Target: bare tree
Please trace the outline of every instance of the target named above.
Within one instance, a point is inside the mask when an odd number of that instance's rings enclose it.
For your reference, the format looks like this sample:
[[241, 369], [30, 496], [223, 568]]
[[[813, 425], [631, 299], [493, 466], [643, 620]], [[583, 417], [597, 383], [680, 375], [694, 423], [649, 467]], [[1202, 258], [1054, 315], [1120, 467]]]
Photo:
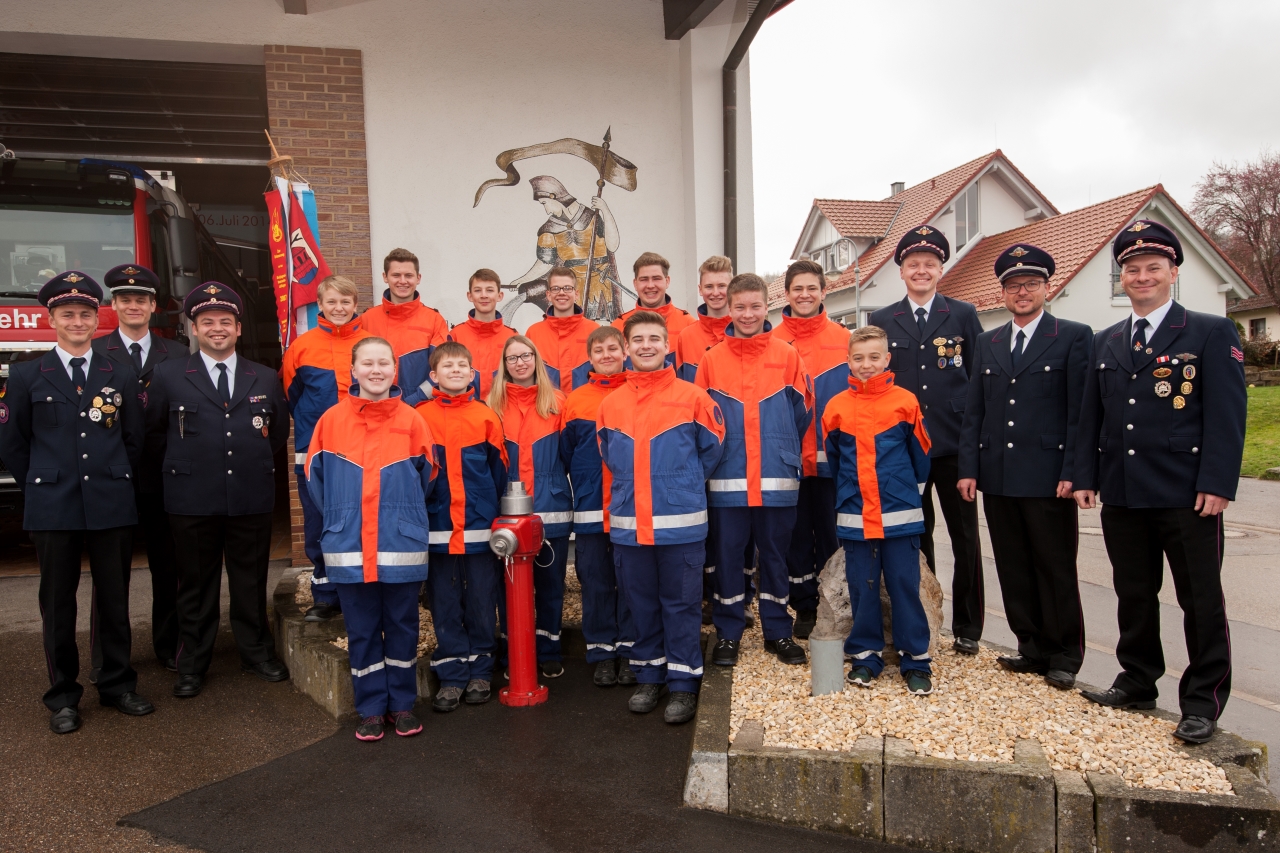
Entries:
[[1278, 305], [1280, 305], [1280, 156], [1266, 149], [1256, 161], [1227, 165], [1215, 162], [1211, 170], [1196, 185], [1192, 213], [1202, 227], [1211, 234], [1236, 265]]

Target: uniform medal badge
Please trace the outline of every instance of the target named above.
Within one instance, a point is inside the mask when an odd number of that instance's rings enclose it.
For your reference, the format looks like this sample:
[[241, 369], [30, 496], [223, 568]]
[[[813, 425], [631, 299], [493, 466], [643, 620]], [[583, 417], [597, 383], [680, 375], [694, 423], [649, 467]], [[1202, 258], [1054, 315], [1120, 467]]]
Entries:
[[1191, 382], [1185, 382], [1184, 380], [1180, 387], [1181, 394], [1188, 396], [1193, 392], [1193, 386]]
[[938, 359], [938, 365], [939, 369], [945, 369], [947, 366], [948, 360], [944, 357]]
[[1159, 379], [1163, 379], [1172, 375], [1172, 370], [1168, 368], [1162, 367], [1153, 371], [1154, 376]]
[[260, 416], [254, 416], [252, 420], [252, 424], [253, 428], [258, 430], [262, 429], [264, 425], [263, 418]]
[[1160, 381], [1155, 384], [1155, 392], [1158, 397], [1164, 398], [1169, 396], [1172, 392], [1172, 386], [1170, 382], [1166, 381]]
[[1196, 354], [1188, 353], [1180, 353], [1175, 357], [1187, 362], [1197, 359], [1198, 356]]
[[1156, 364], [1164, 364], [1170, 362], [1170, 357], [1167, 355], [1162, 355], [1156, 358]]
[[1182, 373], [1184, 379], [1191, 380], [1195, 378], [1196, 374], [1196, 368], [1189, 364], [1184, 367]]
[[103, 416], [101, 410], [94, 408], [89, 410], [88, 415], [89, 419], [94, 422], [97, 423], [101, 421]]
[[104, 403], [104, 399], [100, 396], [95, 396], [92, 401], [92, 406], [97, 407], [101, 407]]
[[1180, 410], [1184, 408], [1186, 404], [1184, 397], [1180, 396], [1175, 396], [1173, 399], [1173, 406], [1176, 410]]
[[0, 424], [6, 424], [9, 418], [9, 410], [7, 404], [3, 403], [0, 403]]
[[113, 414], [117, 411], [117, 407], [109, 403], [108, 403], [101, 406], [100, 409], [104, 415], [109, 415]]
[[939, 345], [937, 349], [938, 349], [938, 356], [945, 356], [947, 353], [947, 348], [943, 345]]
[[[957, 354], [952, 360], [954, 367], [961, 367], [963, 364], [963, 360], [961, 355]], [[957, 346], [957, 351], [959, 348]]]
[[114, 405], [118, 407], [122, 405], [123, 399], [122, 395], [118, 392], [113, 395], [113, 399]]
[[948, 339], [939, 337], [933, 340], [932, 343], [936, 346], [942, 346], [946, 344]]

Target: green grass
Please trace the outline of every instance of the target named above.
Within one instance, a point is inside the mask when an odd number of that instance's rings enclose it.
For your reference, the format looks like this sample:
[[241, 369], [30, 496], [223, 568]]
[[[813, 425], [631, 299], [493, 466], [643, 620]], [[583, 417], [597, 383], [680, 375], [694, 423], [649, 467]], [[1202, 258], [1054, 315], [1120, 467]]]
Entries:
[[1280, 387], [1255, 387], [1248, 389], [1248, 409], [1246, 435], [1241, 474], [1247, 477], [1262, 477], [1268, 468], [1280, 467]]

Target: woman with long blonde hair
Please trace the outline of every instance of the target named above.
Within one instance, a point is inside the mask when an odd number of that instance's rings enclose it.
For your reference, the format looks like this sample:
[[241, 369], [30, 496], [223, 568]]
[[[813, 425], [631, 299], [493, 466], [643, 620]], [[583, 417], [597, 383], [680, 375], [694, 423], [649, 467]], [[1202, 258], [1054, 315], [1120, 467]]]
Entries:
[[[560, 451], [565, 396], [551, 380], [544, 363], [533, 342], [523, 335], [514, 335], [504, 343], [501, 362], [489, 394], [489, 407], [502, 418], [508, 462], [509, 481], [520, 480], [532, 495], [535, 512], [543, 519], [545, 544], [534, 562], [536, 645], [540, 671], [544, 677], [555, 678], [562, 674], [560, 635], [568, 545], [573, 516], [572, 492]], [[505, 637], [505, 599], [500, 597], [501, 630]]]

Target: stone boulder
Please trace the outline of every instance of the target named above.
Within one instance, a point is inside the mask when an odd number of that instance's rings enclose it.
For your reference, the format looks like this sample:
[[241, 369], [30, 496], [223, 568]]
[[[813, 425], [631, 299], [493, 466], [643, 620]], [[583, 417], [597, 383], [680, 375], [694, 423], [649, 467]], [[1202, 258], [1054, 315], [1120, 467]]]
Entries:
[[[816, 625], [811, 636], [818, 639], [847, 639], [853, 624], [853, 619], [845, 569], [845, 551], [839, 547], [826, 564], [819, 577], [819, 600]], [[936, 657], [939, 633], [943, 620], [943, 593], [940, 585], [921, 553], [920, 558], [920, 595], [930, 629], [929, 654]], [[892, 609], [882, 578], [880, 590], [883, 630], [886, 644], [885, 653], [886, 663], [896, 663], [898, 657], [892, 646]]]

